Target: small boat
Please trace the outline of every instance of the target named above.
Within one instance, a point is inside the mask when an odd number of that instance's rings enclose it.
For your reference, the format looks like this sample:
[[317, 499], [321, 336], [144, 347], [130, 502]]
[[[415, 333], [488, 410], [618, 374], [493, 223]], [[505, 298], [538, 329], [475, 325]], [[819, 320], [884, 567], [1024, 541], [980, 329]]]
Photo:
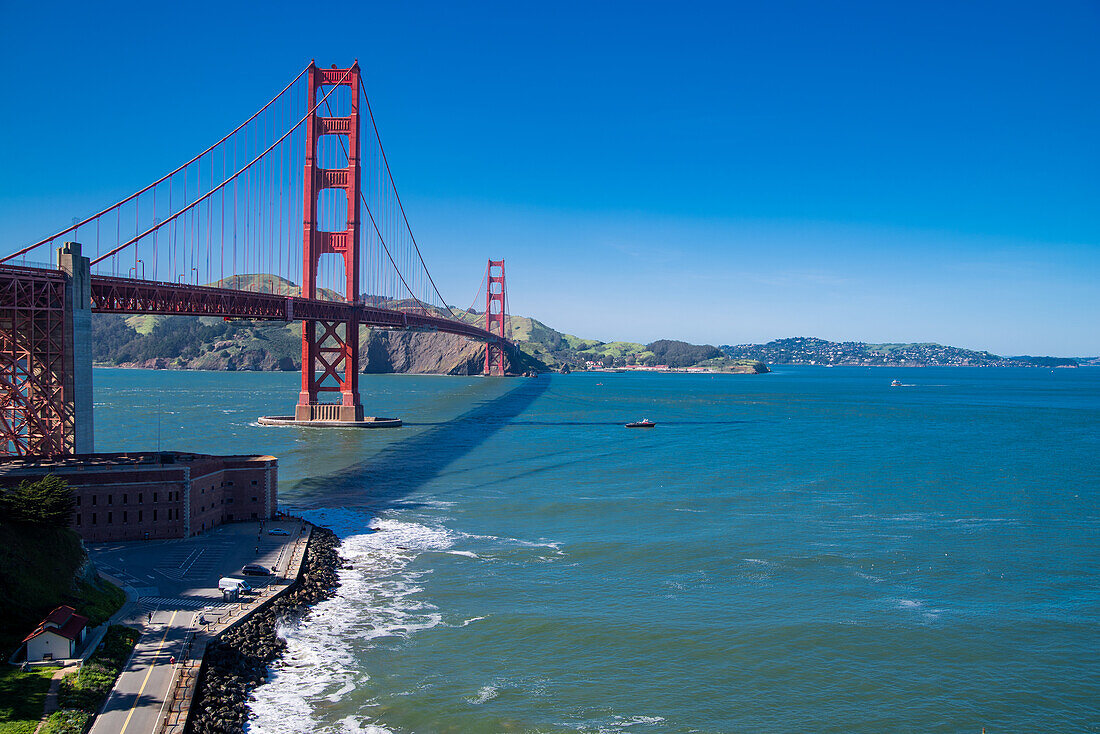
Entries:
[[641, 421], [633, 422], [625, 424], [625, 427], [630, 428], [653, 428], [657, 424], [653, 422], [646, 418]]
[[903, 386], [903, 383], [896, 379], [891, 382], [891, 386], [894, 387]]

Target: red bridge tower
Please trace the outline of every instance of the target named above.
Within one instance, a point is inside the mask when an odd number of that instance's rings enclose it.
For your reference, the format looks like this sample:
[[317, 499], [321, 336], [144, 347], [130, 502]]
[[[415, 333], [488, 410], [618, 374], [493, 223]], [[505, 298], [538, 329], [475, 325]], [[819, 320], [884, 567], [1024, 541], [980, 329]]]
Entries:
[[485, 318], [485, 330], [499, 336], [499, 341], [486, 343], [485, 375], [505, 375], [504, 354], [506, 309], [505, 296], [505, 283], [504, 260], [494, 261], [490, 259], [488, 263], [486, 280], [487, 284]]
[[[323, 69], [311, 64], [308, 70], [309, 118], [307, 122], [303, 221], [303, 280], [301, 296], [311, 299], [317, 298], [317, 276], [320, 257], [328, 253], [343, 256], [346, 281], [345, 300], [350, 303], [359, 303], [358, 284], [360, 253], [359, 208], [361, 186], [359, 124], [359, 99], [360, 70], [356, 61], [350, 69]], [[363, 421], [363, 412], [358, 389], [358, 317], [353, 313], [346, 322], [304, 321], [302, 333], [302, 386], [295, 412], [296, 421]], [[317, 204], [320, 191], [326, 187], [345, 191], [347, 204], [346, 230], [338, 232], [322, 231], [317, 223]], [[317, 112], [318, 90], [323, 86], [346, 86], [350, 88], [350, 114], [346, 117], [322, 117]], [[317, 163], [319, 139], [326, 135], [346, 136], [347, 167], [338, 169], [323, 169]], [[318, 394], [322, 392], [340, 392], [339, 405], [318, 403]]]

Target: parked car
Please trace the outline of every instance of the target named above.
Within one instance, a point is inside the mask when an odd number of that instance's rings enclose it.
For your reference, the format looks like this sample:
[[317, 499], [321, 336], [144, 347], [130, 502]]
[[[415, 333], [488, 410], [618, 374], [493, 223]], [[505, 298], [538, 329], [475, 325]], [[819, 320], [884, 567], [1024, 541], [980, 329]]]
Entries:
[[280, 528], [273, 528], [268, 531], [268, 535], [277, 536], [288, 536], [291, 534], [287, 530]]
[[242, 573], [246, 575], [261, 576], [267, 576], [273, 574], [272, 570], [264, 566], [257, 564], [247, 564], [242, 568]]

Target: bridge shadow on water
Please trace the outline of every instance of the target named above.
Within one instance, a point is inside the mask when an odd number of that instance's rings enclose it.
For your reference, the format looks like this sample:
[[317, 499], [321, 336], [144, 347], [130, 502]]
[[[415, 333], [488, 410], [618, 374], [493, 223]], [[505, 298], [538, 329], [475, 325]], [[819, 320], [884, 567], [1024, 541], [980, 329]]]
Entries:
[[[512, 426], [537, 427], [545, 427], [549, 428], [564, 426], [591, 427], [605, 426], [618, 427], [624, 426], [624, 421], [512, 421], [508, 424]], [[698, 421], [664, 420], [658, 421], [656, 425], [669, 427], [674, 426], [713, 426], [755, 424], [767, 422], [759, 419], [717, 420]], [[444, 425], [444, 422], [418, 423], [405, 421], [404, 426], [437, 426]]]
[[428, 426], [427, 430], [389, 445], [368, 460], [356, 463], [332, 474], [304, 479], [296, 486], [293, 499], [288, 500], [289, 504], [303, 508], [336, 507], [360, 508], [378, 511], [399, 503], [406, 507], [414, 506], [405, 501], [406, 497], [442, 474], [447, 466], [480, 446], [505, 427], [515, 424], [515, 418], [548, 389], [550, 380], [527, 380], [503, 395], [484, 402], [449, 421], [423, 424], [409, 423], [409, 427]]

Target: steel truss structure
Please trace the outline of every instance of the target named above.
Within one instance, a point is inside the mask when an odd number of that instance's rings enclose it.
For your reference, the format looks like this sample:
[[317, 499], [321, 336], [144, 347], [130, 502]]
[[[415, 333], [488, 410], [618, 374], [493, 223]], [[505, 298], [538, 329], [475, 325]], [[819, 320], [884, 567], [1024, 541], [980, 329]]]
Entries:
[[66, 280], [60, 272], [30, 268], [6, 267], [0, 269], [0, 453], [18, 456], [55, 456], [66, 452], [66, 421], [72, 417], [67, 414], [64, 390], [65, 376], [64, 351]]

